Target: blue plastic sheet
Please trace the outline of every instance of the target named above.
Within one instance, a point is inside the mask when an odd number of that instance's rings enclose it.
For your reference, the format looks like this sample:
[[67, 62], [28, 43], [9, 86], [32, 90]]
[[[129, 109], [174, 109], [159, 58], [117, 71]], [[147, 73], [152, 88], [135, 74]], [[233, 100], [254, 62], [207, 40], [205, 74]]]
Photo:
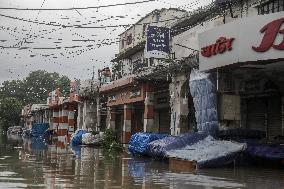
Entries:
[[247, 143], [248, 145], [246, 152], [251, 156], [265, 159], [273, 161], [283, 161], [284, 159], [284, 146], [283, 146], [276, 144], [259, 144]]
[[161, 139], [168, 136], [167, 134], [149, 133], [135, 133], [135, 134], [131, 136], [129, 143], [128, 149], [130, 153], [135, 154], [137, 154], [146, 155], [146, 151], [147, 145], [151, 142], [156, 140]]
[[81, 146], [75, 146], [71, 145], [71, 148], [75, 156], [80, 157], [81, 155]]
[[33, 123], [31, 135], [33, 137], [38, 137], [43, 135], [45, 131], [49, 128], [49, 124], [47, 123], [35, 123], [34, 125]]
[[31, 147], [33, 151], [37, 151], [46, 150], [48, 149], [48, 145], [44, 139], [42, 138], [32, 138], [31, 141]]
[[197, 127], [198, 131], [203, 132], [204, 132], [213, 136], [216, 136], [218, 129], [217, 103], [216, 87], [214, 83], [212, 81], [209, 74], [197, 71], [198, 70], [192, 70], [191, 74], [190, 75], [190, 81], [189, 83], [191, 95], [192, 95], [194, 104]]
[[164, 139], [157, 140], [148, 144], [147, 149], [147, 154], [153, 157], [165, 157], [167, 151], [174, 150], [172, 149], [177, 149], [185, 147], [185, 146], [194, 144], [201, 140], [205, 139], [208, 136], [205, 134], [201, 133], [197, 133], [191, 132], [193, 133], [187, 133], [180, 136], [175, 137], [171, 136], [163, 138]]
[[85, 130], [77, 130], [71, 140], [71, 144], [72, 146], [76, 146], [82, 144], [82, 135], [88, 132]]
[[50, 129], [46, 130], [43, 134], [44, 139], [45, 138], [48, 138], [53, 135], [53, 130], [48, 130]]

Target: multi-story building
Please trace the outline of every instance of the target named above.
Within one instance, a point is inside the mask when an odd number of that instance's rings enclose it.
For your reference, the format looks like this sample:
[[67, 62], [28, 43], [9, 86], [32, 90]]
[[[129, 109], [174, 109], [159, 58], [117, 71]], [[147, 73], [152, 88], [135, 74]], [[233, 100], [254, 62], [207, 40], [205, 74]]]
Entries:
[[[258, 0], [236, 1], [217, 0], [207, 6], [190, 13], [175, 9], [166, 9], [156, 10], [150, 13], [120, 35], [120, 41], [119, 52], [113, 62], [111, 80], [100, 86], [100, 95], [107, 98], [106, 103], [107, 107], [106, 126], [115, 130], [123, 143], [127, 143], [132, 133], [141, 131], [148, 132], [159, 132], [177, 135], [202, 127], [210, 127], [211, 122], [221, 129], [232, 129], [237, 128], [261, 130], [270, 138], [284, 134], [283, 85], [284, 78], [282, 78], [284, 70], [283, 63], [283, 30], [284, 22], [283, 1], [271, 0]], [[171, 29], [170, 50], [166, 58], [150, 58], [146, 56], [147, 40], [147, 30], [148, 26], [157, 26]], [[207, 83], [194, 90], [191, 85], [191, 80], [195, 78], [190, 74], [193, 69], [206, 73], [211, 87], [209, 95]], [[201, 94], [198, 99], [194, 96], [197, 92]], [[202, 95], [201, 90], [206, 90]], [[200, 109], [201, 105], [205, 109]]]
[[146, 132], [150, 132], [154, 131], [164, 133], [170, 133], [170, 125], [169, 88], [169, 81], [167, 77], [167, 73], [160, 73], [157, 67], [165, 65], [165, 60], [170, 59], [170, 57], [159, 58], [147, 57], [145, 53], [146, 37], [147, 29], [151, 26], [170, 28], [173, 23], [187, 15], [187, 12], [176, 9], [162, 9], [160, 10], [155, 10], [148, 14], [120, 35], [120, 41], [119, 52], [113, 61], [111, 82], [105, 84], [100, 87], [100, 92], [101, 96], [107, 96], [107, 119], [106, 123], [108, 128], [115, 130], [119, 138], [123, 143], [127, 143], [133, 133], [142, 131]]
[[[190, 65], [188, 71], [184, 72], [177, 72], [172, 78], [172, 87], [171, 91], [174, 103], [173, 113], [178, 112], [176, 118], [180, 118], [175, 122], [181, 122], [190, 110], [183, 106], [181, 102], [193, 103], [191, 95], [194, 91], [190, 91], [188, 87], [188, 80], [191, 79], [189, 74], [191, 69], [195, 68], [205, 73], [209, 73], [213, 79], [211, 79], [215, 87], [217, 99], [217, 118], [219, 129], [227, 129], [238, 128], [251, 129], [264, 131], [269, 138], [284, 134], [283, 96], [284, 92], [283, 87], [283, 79], [284, 66], [283, 68], [284, 48], [283, 34], [284, 24], [284, 5], [283, 1], [271, 0], [258, 0], [236, 1], [217, 0], [217, 1], [179, 21], [173, 26], [172, 47], [173, 45], [172, 53], [174, 53], [176, 58], [176, 62], [186, 62]], [[209, 107], [198, 115], [206, 118]], [[182, 97], [178, 96], [186, 89], [191, 92]], [[195, 53], [198, 57], [197, 61], [193, 58]], [[177, 127], [184, 127], [179, 123]], [[182, 83], [185, 88], [179, 87]], [[188, 117], [190, 123], [190, 113]]]

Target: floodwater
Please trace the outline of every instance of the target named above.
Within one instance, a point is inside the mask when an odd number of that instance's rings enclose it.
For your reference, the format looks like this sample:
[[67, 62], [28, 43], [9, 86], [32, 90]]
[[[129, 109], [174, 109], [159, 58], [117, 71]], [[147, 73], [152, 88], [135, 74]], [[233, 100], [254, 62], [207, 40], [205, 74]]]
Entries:
[[182, 189], [244, 188], [273, 189], [284, 188], [284, 170], [279, 168], [247, 167], [208, 169], [200, 170], [193, 173], [185, 173], [169, 170], [169, 165], [165, 162], [156, 161], [146, 158], [134, 158], [127, 153], [117, 154], [111, 154], [100, 149], [85, 147], [71, 148], [62, 144], [52, 145], [48, 145], [40, 140], [23, 140], [14, 136], [8, 138], [4, 135], [0, 135], [0, 188], [50, 188], [54, 189], [65, 188], [101, 188], [105, 189], [112, 188], [126, 188], [153, 189], [157, 188]]

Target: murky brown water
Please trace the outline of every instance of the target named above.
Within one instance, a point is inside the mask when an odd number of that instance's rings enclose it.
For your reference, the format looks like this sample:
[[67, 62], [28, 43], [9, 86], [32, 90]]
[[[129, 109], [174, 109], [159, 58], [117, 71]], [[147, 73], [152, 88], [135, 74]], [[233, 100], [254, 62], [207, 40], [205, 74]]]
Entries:
[[77, 188], [102, 188], [106, 189], [111, 188], [142, 188], [140, 189], [153, 188], [203, 189], [222, 188], [252, 188], [263, 189], [267, 188], [272, 189], [284, 188], [284, 170], [275, 168], [259, 168], [254, 167], [246, 168], [231, 168], [209, 169], [201, 170], [196, 173], [182, 173], [170, 171], [167, 163], [156, 161], [152, 161], [151, 159], [133, 158], [126, 153], [116, 155], [105, 152], [100, 149], [85, 147], [71, 148], [67, 146], [53, 145], [46, 145], [40, 141], [24, 140], [20, 140], [16, 138], [10, 138], [0, 135], [0, 188]]

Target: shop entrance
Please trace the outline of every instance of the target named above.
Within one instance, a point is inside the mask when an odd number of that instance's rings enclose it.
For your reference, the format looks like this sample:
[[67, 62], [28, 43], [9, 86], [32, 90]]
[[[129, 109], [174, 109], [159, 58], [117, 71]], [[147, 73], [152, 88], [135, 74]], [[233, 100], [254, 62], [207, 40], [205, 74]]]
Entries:
[[272, 138], [276, 136], [281, 135], [281, 97], [279, 96], [269, 96], [271, 97], [251, 98], [247, 99], [247, 128], [252, 129], [264, 131], [266, 132], [267, 137]]

